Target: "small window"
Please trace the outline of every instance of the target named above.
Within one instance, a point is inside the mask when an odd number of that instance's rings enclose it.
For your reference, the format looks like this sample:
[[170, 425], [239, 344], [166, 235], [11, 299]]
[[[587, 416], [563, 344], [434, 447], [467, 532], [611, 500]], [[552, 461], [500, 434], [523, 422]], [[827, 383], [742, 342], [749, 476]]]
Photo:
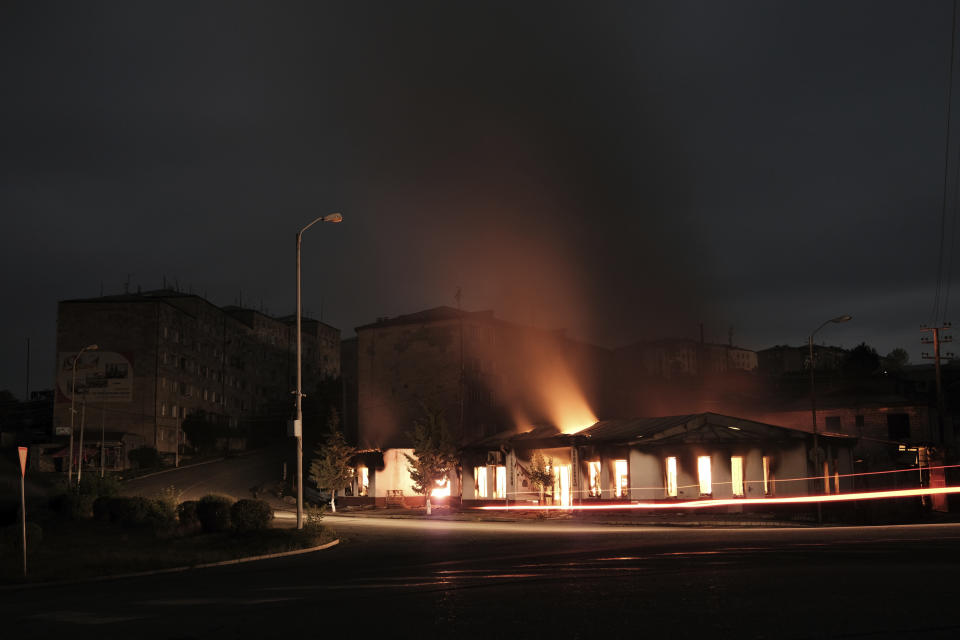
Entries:
[[774, 482], [772, 473], [771, 458], [770, 456], [763, 456], [762, 460], [763, 470], [763, 492], [765, 496], [770, 496], [774, 494]]
[[178, 406], [173, 404], [172, 408], [171, 415], [174, 419], [178, 417]]
[[495, 483], [495, 489], [496, 497], [502, 499], [506, 498], [506, 466], [496, 466]]
[[864, 426], [864, 416], [862, 415], [856, 415], [855, 418], [855, 425], [858, 429], [862, 429]]
[[832, 432], [839, 433], [842, 429], [841, 424], [841, 420], [840, 416], [827, 416], [825, 419], [825, 425], [827, 430]]
[[487, 478], [487, 470], [486, 466], [479, 466], [474, 468], [475, 484], [475, 489], [477, 497], [484, 498], [488, 497]]
[[743, 456], [733, 456], [731, 459], [731, 477], [732, 493], [734, 497], [744, 497]]
[[592, 497], [600, 497], [601, 495], [600, 477], [601, 465], [600, 461], [588, 461], [589, 487], [589, 495]]
[[623, 459], [614, 461], [616, 483], [615, 484], [615, 493], [616, 497], [626, 497], [629, 493], [629, 480], [627, 460]]
[[368, 468], [364, 466], [360, 466], [358, 469], [358, 496], [367, 496], [369, 488], [369, 472]]
[[666, 460], [666, 489], [667, 497], [677, 497], [678, 493], [677, 470], [677, 457], [668, 457]]
[[700, 492], [701, 495], [712, 495], [711, 456], [698, 456], [698, 472]]

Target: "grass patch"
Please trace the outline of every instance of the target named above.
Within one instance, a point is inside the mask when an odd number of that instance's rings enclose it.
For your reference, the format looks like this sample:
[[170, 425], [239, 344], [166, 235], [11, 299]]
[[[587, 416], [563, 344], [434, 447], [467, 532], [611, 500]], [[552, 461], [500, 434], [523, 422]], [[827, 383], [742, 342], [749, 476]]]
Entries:
[[149, 531], [128, 529], [113, 523], [86, 520], [74, 522], [45, 522], [41, 546], [28, 556], [28, 578], [24, 581], [19, 546], [15, 550], [5, 549], [0, 560], [0, 584], [12, 584], [77, 579], [197, 565], [308, 548], [330, 542], [336, 537], [330, 529], [319, 527], [311, 530], [269, 529], [244, 533], [218, 533], [160, 537]]

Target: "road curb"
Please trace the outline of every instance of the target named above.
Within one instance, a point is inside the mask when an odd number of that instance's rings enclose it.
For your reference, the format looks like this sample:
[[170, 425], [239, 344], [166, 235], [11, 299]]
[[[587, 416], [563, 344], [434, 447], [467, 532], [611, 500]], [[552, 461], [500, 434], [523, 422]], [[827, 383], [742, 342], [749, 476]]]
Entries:
[[53, 587], [89, 583], [182, 572], [193, 570], [240, 564], [263, 560], [287, 557], [305, 554], [332, 548], [340, 543], [340, 539], [336, 539], [328, 543], [314, 547], [257, 556], [253, 556], [197, 565], [186, 566], [132, 573], [50, 582], [33, 583], [14, 585], [0, 585], [0, 592], [46, 587]]

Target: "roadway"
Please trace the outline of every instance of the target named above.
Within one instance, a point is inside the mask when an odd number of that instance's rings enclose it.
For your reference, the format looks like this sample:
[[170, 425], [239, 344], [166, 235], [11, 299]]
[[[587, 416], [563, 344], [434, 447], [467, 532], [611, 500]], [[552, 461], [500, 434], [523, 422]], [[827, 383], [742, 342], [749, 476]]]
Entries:
[[0, 605], [5, 637], [47, 638], [55, 635], [160, 638], [276, 637], [302, 633], [311, 638], [340, 631], [361, 637], [489, 637], [614, 638], [664, 634], [668, 637], [819, 638], [957, 638], [959, 634], [957, 574], [960, 569], [960, 524], [879, 527], [707, 529], [590, 525], [567, 521], [475, 522], [328, 516], [326, 521], [343, 539], [342, 545], [315, 554], [183, 573], [3, 592]]

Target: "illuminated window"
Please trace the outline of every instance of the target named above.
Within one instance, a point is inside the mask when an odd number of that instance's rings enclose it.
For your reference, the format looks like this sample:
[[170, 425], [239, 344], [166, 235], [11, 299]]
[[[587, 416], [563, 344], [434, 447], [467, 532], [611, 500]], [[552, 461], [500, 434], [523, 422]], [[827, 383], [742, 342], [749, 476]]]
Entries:
[[712, 494], [711, 464], [711, 460], [710, 456], [698, 456], [698, 471], [700, 491], [700, 495], [708, 495]]
[[627, 460], [614, 460], [615, 480], [615, 493], [616, 497], [623, 497], [628, 495], [629, 491], [629, 481]]
[[500, 499], [506, 498], [506, 466], [496, 466], [495, 483], [495, 489], [496, 497]]
[[771, 471], [771, 460], [770, 456], [763, 456], [762, 460], [763, 472], [763, 493], [767, 496], [773, 495], [774, 491], [773, 492], [774, 486]]
[[732, 494], [736, 497], [744, 497], [743, 461], [742, 456], [733, 456], [731, 459], [731, 474]]
[[476, 496], [480, 498], [488, 498], [487, 472], [487, 468], [484, 466], [474, 468], [475, 486]]
[[678, 493], [677, 472], [677, 457], [668, 457], [666, 460], [666, 485], [667, 497], [677, 497]]
[[360, 466], [358, 469], [358, 496], [367, 496], [369, 488], [369, 472], [368, 468], [364, 466]]
[[600, 477], [601, 465], [600, 461], [588, 461], [589, 487], [589, 495], [592, 497], [601, 497]]

